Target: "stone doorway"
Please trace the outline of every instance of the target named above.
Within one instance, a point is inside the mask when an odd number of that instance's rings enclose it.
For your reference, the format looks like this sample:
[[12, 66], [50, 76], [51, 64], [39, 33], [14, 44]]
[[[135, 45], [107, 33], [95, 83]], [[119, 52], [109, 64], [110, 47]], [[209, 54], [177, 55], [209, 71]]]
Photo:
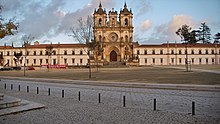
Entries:
[[117, 53], [113, 50], [112, 52], [111, 50], [110, 57], [110, 61], [117, 61]]

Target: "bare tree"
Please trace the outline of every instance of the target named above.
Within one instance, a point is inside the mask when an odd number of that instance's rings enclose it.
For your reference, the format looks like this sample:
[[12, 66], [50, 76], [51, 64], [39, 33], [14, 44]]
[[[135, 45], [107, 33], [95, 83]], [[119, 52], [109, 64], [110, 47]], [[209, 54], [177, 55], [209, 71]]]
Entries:
[[54, 52], [53, 50], [53, 46], [51, 45], [47, 46], [46, 47], [46, 55], [48, 55], [48, 64], [47, 62], [48, 66], [48, 73], [49, 71], [49, 70], [51, 62], [51, 57]]
[[[7, 22], [4, 21], [4, 19], [1, 14], [3, 7], [4, 6], [0, 5], [0, 39], [4, 38], [6, 36], [10, 35], [14, 35], [14, 34], [17, 30], [19, 25], [17, 24], [19, 23], [15, 23], [15, 19], [11, 19]], [[3, 65], [3, 63], [4, 57], [3, 59], [3, 54], [1, 54], [0, 57], [0, 65]]]
[[19, 23], [15, 23], [15, 19], [10, 19], [9, 21], [5, 22], [3, 16], [2, 18], [1, 12], [3, 7], [4, 6], [0, 5], [0, 39], [1, 39], [8, 35], [14, 35], [14, 34], [17, 30], [19, 25], [17, 24]]
[[77, 40], [80, 44], [85, 44], [85, 47], [83, 48], [86, 53], [87, 53], [88, 57], [89, 74], [89, 78], [91, 78], [91, 64], [92, 52], [94, 51], [96, 42], [95, 43], [93, 32], [93, 18], [92, 16], [88, 16], [86, 20], [83, 20], [83, 18], [79, 18], [78, 20], [79, 24], [77, 27], [71, 27], [71, 35], [68, 36], [71, 36]]
[[14, 55], [15, 59], [14, 57], [14, 61], [16, 65], [17, 68], [19, 63], [22, 59], [22, 52], [21, 51], [19, 52], [15, 52]]
[[25, 73], [26, 69], [26, 67], [28, 52], [29, 54], [28, 47], [30, 46], [31, 42], [34, 38], [33, 36], [29, 35], [24, 35], [22, 38], [23, 44], [24, 50], [25, 48], [24, 57], [24, 76], [26, 76], [26, 71]]

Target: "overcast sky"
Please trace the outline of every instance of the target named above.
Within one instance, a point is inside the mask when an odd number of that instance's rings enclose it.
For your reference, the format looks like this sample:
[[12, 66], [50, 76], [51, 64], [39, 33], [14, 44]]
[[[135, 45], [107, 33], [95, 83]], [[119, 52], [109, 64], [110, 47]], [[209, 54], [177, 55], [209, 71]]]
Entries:
[[75, 26], [77, 23], [77, 19], [81, 17], [85, 17], [93, 14], [95, 8], [98, 8], [100, 1], [102, 2], [103, 8], [106, 8], [107, 12], [113, 8], [118, 11], [124, 6], [125, 1], [126, 1], [128, 8], [131, 8], [133, 13], [134, 35], [134, 41], [138, 41], [142, 44], [159, 44], [168, 42], [180, 42], [180, 38], [176, 36], [175, 32], [182, 24], [187, 24], [193, 28], [197, 30], [201, 22], [206, 22], [211, 29], [212, 36], [213, 35], [220, 31], [220, 0], [5, 0], [1, 0], [0, 4], [4, 6], [2, 13], [1, 13], [4, 18], [10, 19], [15, 17], [20, 26], [17, 34], [13, 36], [8, 36], [0, 40], [0, 45], [3, 45], [6, 41], [8, 45], [14, 44], [20, 46], [21, 42], [21, 37], [26, 34], [27, 35], [31, 34], [37, 40], [41, 43], [51, 43], [49, 42], [58, 43], [77, 43], [77, 41], [70, 37], [68, 37], [69, 32], [71, 27]]

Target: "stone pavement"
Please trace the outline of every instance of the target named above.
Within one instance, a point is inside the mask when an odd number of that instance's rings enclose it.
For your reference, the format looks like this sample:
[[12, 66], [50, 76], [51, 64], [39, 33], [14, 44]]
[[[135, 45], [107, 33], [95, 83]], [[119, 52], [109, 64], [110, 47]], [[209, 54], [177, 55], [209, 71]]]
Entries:
[[[184, 119], [178, 123], [192, 122], [192, 120], [204, 122], [211, 123], [212, 121], [219, 122], [220, 118], [220, 93], [218, 89], [217, 90], [187, 90], [186, 86], [184, 90], [176, 89], [168, 90], [167, 88], [163, 89], [145, 88], [118, 87], [103, 86], [83, 85], [78, 85], [86, 81], [73, 81], [76, 83], [71, 83], [67, 80], [50, 80], [44, 81], [35, 79], [31, 81], [32, 80], [23, 80], [3, 79], [0, 83], [0, 88], [2, 93], [13, 95], [30, 99], [36, 102], [41, 101], [49, 108], [52, 106], [57, 105], [56, 101], [62, 99], [62, 90], [64, 90], [64, 98], [67, 103], [62, 103], [63, 106], [56, 106], [59, 107], [65, 107], [66, 104], [70, 104], [69, 99], [74, 107], [76, 103], [77, 104], [86, 104], [85, 106], [78, 106], [80, 107], [84, 107], [90, 110], [90, 107], [99, 106], [98, 99], [98, 93], [102, 94], [101, 95], [101, 103], [102, 107], [99, 107], [103, 110], [112, 108], [115, 111], [110, 114], [105, 115], [105, 114], [101, 112], [105, 119], [107, 115], [112, 117], [113, 121], [115, 116], [111, 115], [116, 111], [115, 107], [123, 112], [132, 111], [139, 111], [146, 116], [147, 116], [145, 112], [154, 116], [149, 119], [153, 122], [157, 122], [169, 120], [168, 122], [172, 122], [172, 118], [180, 118], [181, 115], [184, 118], [190, 118], [193, 120]], [[192, 101], [194, 101], [196, 105], [196, 116], [191, 116], [192, 111], [191, 109]], [[157, 114], [154, 113], [153, 108], [153, 99], [157, 98]], [[122, 107], [123, 103], [122, 97], [126, 95], [126, 110]], [[78, 96], [79, 90], [81, 96], [80, 103], [78, 101]], [[206, 89], [214, 88], [211, 86], [202, 86]], [[37, 86], [39, 89], [39, 94], [36, 93]], [[48, 96], [48, 88], [50, 88], [50, 96]], [[161, 115], [163, 115], [161, 119], [156, 118]], [[29, 86], [29, 91], [27, 94], [27, 86]], [[94, 109], [95, 113], [101, 111]], [[145, 117], [143, 117], [143, 121], [147, 121]], [[133, 121], [133, 117], [127, 120]], [[11, 86], [13, 83], [13, 90], [11, 90]], [[45, 101], [45, 99], [50, 99], [51, 101]], [[206, 120], [200, 121], [201, 118]], [[94, 119], [98, 115], [94, 115]], [[73, 106], [66, 106], [71, 108]], [[215, 86], [214, 89], [217, 89], [215, 88], [219, 86]], [[4, 88], [6, 83], [6, 89]], [[20, 84], [20, 92], [19, 90], [19, 86]], [[95, 120], [91, 122], [96, 122]], [[94, 107], [98, 109], [100, 108]], [[176, 123], [177, 121], [173, 121]], [[131, 116], [127, 115], [129, 117]]]

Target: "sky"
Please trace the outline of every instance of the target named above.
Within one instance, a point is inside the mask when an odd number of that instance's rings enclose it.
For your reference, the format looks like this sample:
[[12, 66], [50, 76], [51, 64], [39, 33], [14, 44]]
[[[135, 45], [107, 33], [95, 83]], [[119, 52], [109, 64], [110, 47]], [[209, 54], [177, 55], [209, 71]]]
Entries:
[[175, 34], [176, 30], [184, 24], [188, 25], [194, 29], [198, 29], [202, 22], [206, 22], [211, 30], [212, 36], [218, 32], [220, 32], [220, 0], [1, 0], [0, 5], [3, 5], [3, 9], [1, 15], [7, 20], [14, 18], [19, 24], [19, 28], [17, 33], [12, 36], [8, 36], [0, 40], [0, 46], [7, 42], [7, 45], [11, 45], [12, 43], [16, 46], [21, 46], [22, 42], [22, 36], [26, 35], [30, 35], [34, 37], [34, 41], [38, 41], [41, 43], [78, 43], [76, 40], [69, 36], [71, 27], [75, 27], [78, 25], [77, 20], [81, 17], [86, 17], [93, 14], [96, 7], [97, 9], [101, 1], [103, 8], [107, 9], [107, 12], [113, 8], [119, 12], [121, 8], [123, 8], [126, 1], [128, 8], [131, 8], [133, 13], [134, 38], [134, 42], [138, 41], [141, 44], [160, 44], [169, 42], [172, 43], [177, 42], [177, 43], [181, 42], [179, 37]]

